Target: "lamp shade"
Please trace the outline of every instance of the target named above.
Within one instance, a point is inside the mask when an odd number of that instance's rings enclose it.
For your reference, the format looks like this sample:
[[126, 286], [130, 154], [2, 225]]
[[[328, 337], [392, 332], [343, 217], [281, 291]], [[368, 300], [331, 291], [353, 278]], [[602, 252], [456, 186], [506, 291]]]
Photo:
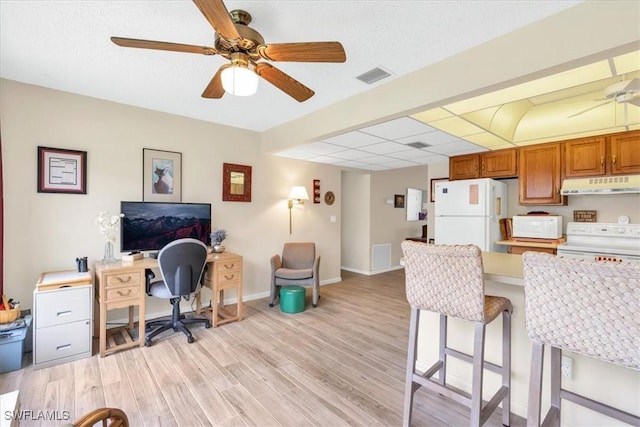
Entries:
[[309, 197], [305, 187], [303, 186], [293, 186], [290, 192], [288, 197], [289, 199], [302, 200], [309, 200]]
[[222, 70], [221, 75], [222, 85], [225, 91], [237, 96], [249, 96], [256, 93], [259, 79], [258, 75], [247, 67], [239, 65], [233, 65]]

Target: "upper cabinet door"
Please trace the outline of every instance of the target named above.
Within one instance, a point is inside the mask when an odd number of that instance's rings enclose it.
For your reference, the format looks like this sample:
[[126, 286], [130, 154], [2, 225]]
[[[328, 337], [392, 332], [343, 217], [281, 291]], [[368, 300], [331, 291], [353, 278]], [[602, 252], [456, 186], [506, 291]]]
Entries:
[[449, 180], [471, 179], [480, 177], [480, 154], [470, 154], [466, 155], [454, 156], [449, 158]]
[[592, 138], [586, 138], [568, 141], [564, 143], [565, 165], [565, 177], [569, 178], [576, 177], [605, 175], [606, 171], [606, 141], [604, 137], [596, 137]]
[[610, 155], [611, 175], [617, 175], [636, 174], [640, 173], [640, 131], [610, 136]]
[[485, 152], [481, 154], [481, 177], [498, 178], [517, 177], [517, 151], [514, 147], [513, 149], [509, 149]]
[[560, 193], [562, 172], [562, 152], [560, 143], [548, 143], [544, 144], [534, 145], [519, 148], [519, 203], [525, 205], [551, 205], [564, 204], [566, 200]]

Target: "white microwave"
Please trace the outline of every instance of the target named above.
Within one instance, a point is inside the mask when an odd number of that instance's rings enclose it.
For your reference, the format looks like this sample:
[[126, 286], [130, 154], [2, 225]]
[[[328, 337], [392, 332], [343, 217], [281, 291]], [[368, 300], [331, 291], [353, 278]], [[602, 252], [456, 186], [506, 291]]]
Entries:
[[515, 237], [533, 238], [548, 239], [557, 239], [562, 237], [562, 216], [556, 215], [519, 215], [512, 218], [512, 236]]

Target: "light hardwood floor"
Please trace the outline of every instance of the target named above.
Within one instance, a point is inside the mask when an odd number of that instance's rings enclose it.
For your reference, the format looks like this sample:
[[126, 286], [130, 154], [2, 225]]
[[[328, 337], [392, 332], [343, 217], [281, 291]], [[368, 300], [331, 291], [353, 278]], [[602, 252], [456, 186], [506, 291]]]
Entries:
[[[69, 412], [71, 421], [96, 408], [106, 406], [122, 408], [133, 426], [400, 426], [402, 422], [403, 394], [409, 319], [409, 309], [404, 292], [404, 270], [398, 270], [371, 277], [342, 271], [343, 282], [321, 287], [321, 298], [317, 309], [310, 308], [310, 290], [307, 296], [307, 308], [303, 313], [285, 314], [278, 307], [268, 308], [267, 299], [245, 302], [246, 316], [244, 320], [209, 329], [199, 326], [193, 328], [196, 341], [189, 345], [182, 333], [165, 333], [153, 346], [127, 350], [102, 358], [98, 356], [35, 371], [30, 367], [0, 375], [0, 393], [20, 389], [22, 410]], [[416, 395], [413, 426], [468, 426], [468, 409], [420, 389]], [[65, 423], [24, 420], [20, 426], [60, 425]], [[489, 419], [488, 426], [501, 426], [499, 412]], [[525, 426], [524, 419], [513, 416], [512, 427]]]

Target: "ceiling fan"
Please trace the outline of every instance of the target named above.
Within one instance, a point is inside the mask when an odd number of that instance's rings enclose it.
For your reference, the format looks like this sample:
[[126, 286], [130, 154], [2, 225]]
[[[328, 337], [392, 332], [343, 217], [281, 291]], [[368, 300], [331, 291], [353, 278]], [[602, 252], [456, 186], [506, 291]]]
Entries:
[[567, 117], [572, 118], [581, 115], [587, 112], [613, 102], [621, 103], [625, 103], [625, 113], [628, 102], [629, 103], [640, 107], [640, 78], [635, 78], [614, 83], [604, 89], [604, 97], [594, 100], [597, 101], [605, 101]]
[[231, 61], [219, 68], [202, 94], [204, 98], [220, 98], [227, 92], [237, 95], [252, 95], [257, 90], [258, 76], [266, 80], [299, 102], [305, 101], [314, 95], [314, 91], [272, 65], [260, 60], [291, 62], [346, 62], [346, 56], [343, 46], [336, 41], [265, 44], [263, 37], [255, 30], [248, 26], [252, 18], [248, 12], [241, 10], [234, 10], [228, 12], [222, 0], [192, 0], [196, 5], [215, 31], [214, 47], [201, 46], [118, 37], [111, 37], [112, 42], [119, 46], [212, 55], [219, 55]]

